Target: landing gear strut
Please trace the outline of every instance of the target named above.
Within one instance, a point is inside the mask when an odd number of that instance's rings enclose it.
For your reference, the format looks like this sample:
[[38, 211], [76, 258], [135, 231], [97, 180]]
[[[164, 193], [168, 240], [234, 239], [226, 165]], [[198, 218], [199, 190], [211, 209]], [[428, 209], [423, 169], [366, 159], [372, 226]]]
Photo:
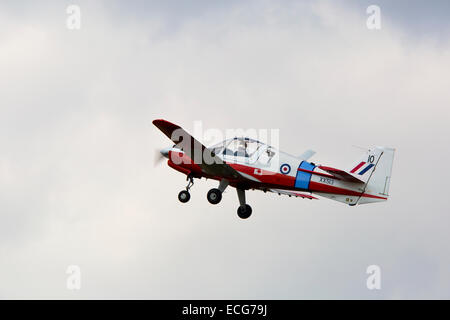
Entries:
[[246, 219], [250, 217], [252, 213], [252, 207], [251, 209], [250, 205], [246, 204], [245, 197], [245, 190], [243, 189], [236, 188], [240, 204], [240, 205], [237, 210], [237, 213], [240, 219]]
[[188, 174], [187, 179], [188, 180], [189, 180], [187, 187], [186, 185], [186, 190], [179, 191], [178, 198], [180, 202], [185, 203], [189, 201], [190, 199], [190, 195], [189, 191], [192, 186], [194, 185], [194, 181], [192, 176]]

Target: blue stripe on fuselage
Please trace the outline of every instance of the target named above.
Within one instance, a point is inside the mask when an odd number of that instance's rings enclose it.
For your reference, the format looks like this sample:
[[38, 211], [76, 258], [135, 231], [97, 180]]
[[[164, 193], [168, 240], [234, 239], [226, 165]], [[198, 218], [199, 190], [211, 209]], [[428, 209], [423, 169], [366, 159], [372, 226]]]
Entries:
[[[300, 189], [304, 189], [306, 190], [308, 189], [312, 174], [298, 170], [297, 173], [295, 183], [295, 187]], [[313, 171], [315, 167], [316, 166], [306, 161], [302, 161], [299, 166], [299, 168], [311, 171]]]

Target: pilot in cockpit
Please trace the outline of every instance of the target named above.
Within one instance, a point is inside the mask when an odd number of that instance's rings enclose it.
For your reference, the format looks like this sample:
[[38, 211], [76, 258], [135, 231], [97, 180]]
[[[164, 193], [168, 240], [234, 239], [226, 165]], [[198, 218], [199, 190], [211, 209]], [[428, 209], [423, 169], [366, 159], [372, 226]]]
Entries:
[[236, 156], [248, 157], [247, 148], [247, 142], [245, 141], [239, 141], [239, 144], [238, 149], [235, 153], [235, 157]]

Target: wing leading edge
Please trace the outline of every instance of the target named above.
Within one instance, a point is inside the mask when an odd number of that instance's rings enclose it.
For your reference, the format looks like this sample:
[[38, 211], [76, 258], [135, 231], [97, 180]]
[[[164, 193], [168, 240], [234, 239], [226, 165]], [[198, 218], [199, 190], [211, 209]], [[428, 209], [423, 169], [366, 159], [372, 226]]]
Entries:
[[179, 126], [163, 119], [157, 119], [152, 122], [156, 127], [175, 143], [177, 148], [181, 149], [186, 155], [199, 165], [203, 172], [212, 176], [219, 176], [230, 179], [237, 180], [244, 179], [240, 173], [225, 163], [210, 150]]

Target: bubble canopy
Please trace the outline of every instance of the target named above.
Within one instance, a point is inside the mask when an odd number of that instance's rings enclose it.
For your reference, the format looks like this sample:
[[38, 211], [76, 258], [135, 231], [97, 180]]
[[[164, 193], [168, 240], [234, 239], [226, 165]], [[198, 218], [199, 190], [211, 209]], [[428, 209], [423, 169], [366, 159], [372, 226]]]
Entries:
[[266, 144], [254, 139], [245, 137], [234, 137], [226, 140], [210, 147], [209, 149], [213, 150], [216, 155], [221, 156], [241, 157], [250, 158], [258, 155], [265, 151], [272, 156], [273, 156], [275, 149], [272, 147]]

